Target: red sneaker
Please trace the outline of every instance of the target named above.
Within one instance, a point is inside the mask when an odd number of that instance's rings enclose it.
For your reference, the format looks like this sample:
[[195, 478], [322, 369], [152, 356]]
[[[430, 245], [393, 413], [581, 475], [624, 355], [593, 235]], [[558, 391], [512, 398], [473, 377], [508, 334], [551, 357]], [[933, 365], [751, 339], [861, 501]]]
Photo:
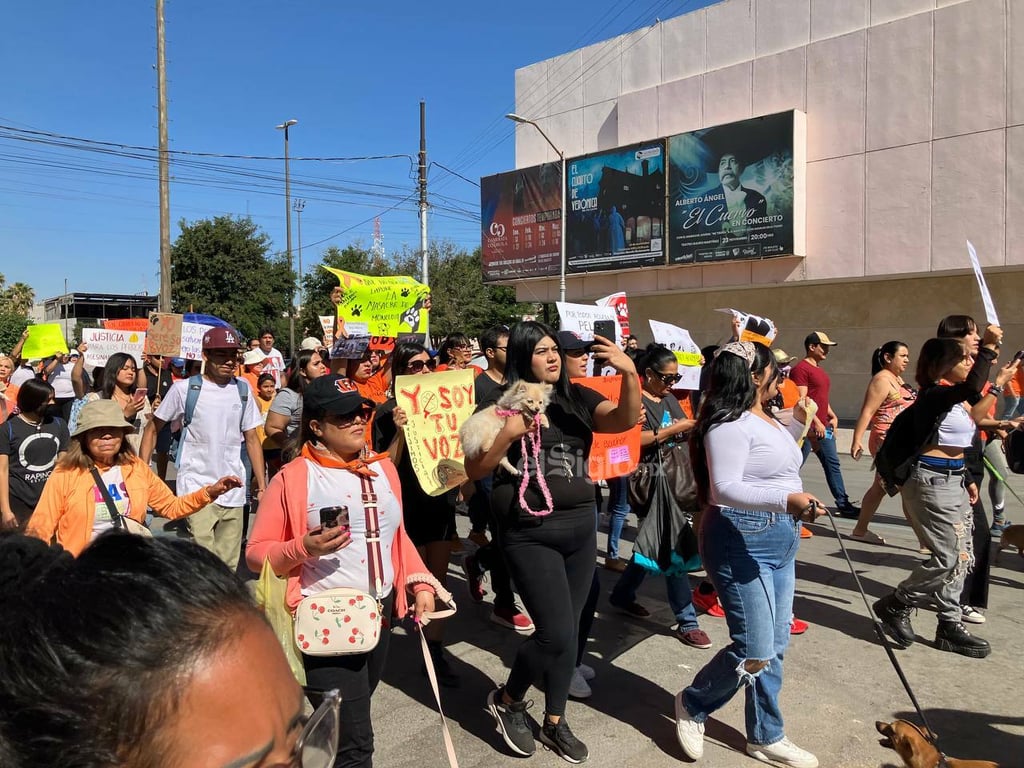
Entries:
[[804, 633], [808, 630], [809, 626], [808, 622], [799, 619], [794, 616], [791, 621], [790, 634], [793, 635], [800, 635]]
[[519, 610], [515, 605], [510, 608], [503, 608], [495, 607], [491, 615], [490, 620], [497, 625], [512, 629], [518, 633], [530, 633], [535, 629], [535, 625], [530, 618]]
[[481, 602], [486, 593], [482, 586], [483, 574], [474, 555], [468, 554], [462, 559], [462, 566], [471, 600], [476, 603]]
[[709, 593], [703, 593], [698, 589], [692, 593], [692, 601], [695, 607], [713, 617], [724, 618], [725, 613], [718, 600], [717, 593], [713, 591]]
[[805, 526], [801, 525], [800, 538], [805, 539], [810, 538], [814, 536], [813, 532]]

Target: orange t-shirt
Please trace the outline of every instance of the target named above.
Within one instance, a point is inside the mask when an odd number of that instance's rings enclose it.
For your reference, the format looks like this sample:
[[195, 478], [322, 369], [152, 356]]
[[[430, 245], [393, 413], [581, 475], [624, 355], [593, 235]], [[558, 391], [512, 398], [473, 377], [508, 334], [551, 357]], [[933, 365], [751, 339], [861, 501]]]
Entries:
[[386, 376], [382, 368], [363, 383], [352, 378], [357, 390], [363, 397], [373, 401], [378, 404], [384, 403], [388, 398], [387, 394], [388, 386]]
[[790, 409], [795, 407], [800, 398], [798, 386], [788, 378], [784, 378], [780, 383], [778, 387], [779, 392], [782, 396], [783, 404], [783, 409]]
[[0, 424], [4, 423], [17, 406], [17, 397], [19, 386], [8, 384], [5, 390], [0, 395]]

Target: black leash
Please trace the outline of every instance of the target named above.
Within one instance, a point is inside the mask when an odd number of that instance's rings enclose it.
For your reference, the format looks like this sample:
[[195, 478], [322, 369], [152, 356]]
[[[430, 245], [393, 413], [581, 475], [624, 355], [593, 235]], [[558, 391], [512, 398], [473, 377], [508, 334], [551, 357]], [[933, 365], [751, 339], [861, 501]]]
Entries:
[[[876, 633], [885, 651], [916, 711], [925, 730], [925, 737], [936, 749], [939, 754], [939, 760], [937, 768], [948, 768], [945, 755], [939, 747], [936, 736], [929, 723], [894, 652], [893, 646], [884, 632], [881, 622], [872, 609], [855, 567], [848, 553], [832, 512], [828, 507], [824, 506], [826, 512], [836, 536], [842, 553], [848, 564]], [[811, 503], [811, 519], [815, 519], [818, 506], [816, 501]]]

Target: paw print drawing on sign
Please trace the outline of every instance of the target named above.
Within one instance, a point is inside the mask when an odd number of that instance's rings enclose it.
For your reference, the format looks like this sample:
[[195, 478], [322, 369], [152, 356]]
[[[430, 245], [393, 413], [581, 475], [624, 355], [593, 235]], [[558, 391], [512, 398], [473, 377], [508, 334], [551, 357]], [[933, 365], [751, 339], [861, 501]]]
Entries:
[[363, 309], [361, 305], [354, 305], [351, 311], [352, 316], [356, 317], [361, 315], [362, 309]]
[[401, 323], [409, 326], [412, 330], [416, 330], [419, 325], [419, 318], [420, 312], [418, 307], [412, 307], [403, 314], [400, 321]]
[[410, 290], [407, 288], [403, 288], [400, 293], [401, 297], [408, 297], [410, 294]]

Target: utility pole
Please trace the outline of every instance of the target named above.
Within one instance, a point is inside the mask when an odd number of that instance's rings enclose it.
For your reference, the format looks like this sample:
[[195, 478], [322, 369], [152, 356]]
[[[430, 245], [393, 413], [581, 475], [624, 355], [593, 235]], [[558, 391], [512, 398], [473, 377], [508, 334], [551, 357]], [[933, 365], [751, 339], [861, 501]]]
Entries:
[[[294, 265], [292, 253], [290, 181], [289, 168], [289, 128], [297, 124], [298, 120], [290, 119], [275, 127], [284, 132], [284, 152], [286, 219], [286, 245], [289, 269], [293, 269]], [[291, 357], [295, 357], [295, 315], [294, 308], [295, 302], [294, 287], [293, 285], [291, 299], [289, 303], [289, 352]]]
[[165, 43], [164, 0], [156, 0], [157, 58], [158, 104], [159, 225], [160, 249], [160, 282], [159, 307], [162, 312], [170, 312], [172, 308], [171, 299], [171, 254], [170, 237], [168, 143]]
[[420, 100], [420, 140], [419, 163], [419, 193], [420, 243], [422, 263], [422, 283], [429, 286], [429, 274], [427, 236], [427, 163], [425, 119], [425, 101]]
[[[301, 224], [301, 214], [305, 206], [305, 200], [301, 199], [296, 199], [293, 205], [297, 218], [298, 256], [297, 291], [296, 314], [300, 316], [302, 308], [302, 294], [303, 286], [302, 282], [303, 274], [302, 249]], [[305, 330], [302, 334], [305, 335]]]

